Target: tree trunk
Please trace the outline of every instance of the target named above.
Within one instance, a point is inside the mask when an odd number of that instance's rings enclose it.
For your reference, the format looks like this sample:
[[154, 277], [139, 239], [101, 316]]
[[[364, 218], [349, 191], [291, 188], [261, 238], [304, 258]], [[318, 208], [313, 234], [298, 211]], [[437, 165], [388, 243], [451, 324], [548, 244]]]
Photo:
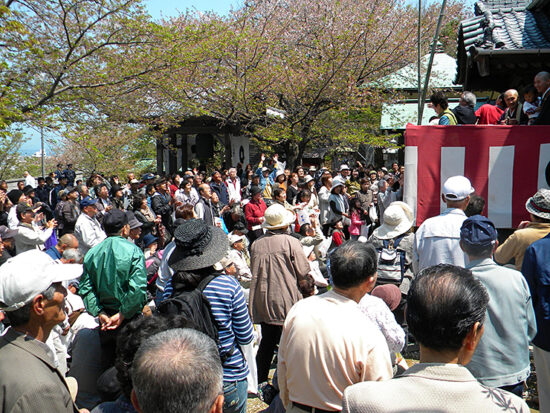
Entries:
[[288, 169], [293, 170], [301, 161], [301, 157], [300, 152], [298, 146], [295, 142], [287, 142], [285, 145], [286, 164]]

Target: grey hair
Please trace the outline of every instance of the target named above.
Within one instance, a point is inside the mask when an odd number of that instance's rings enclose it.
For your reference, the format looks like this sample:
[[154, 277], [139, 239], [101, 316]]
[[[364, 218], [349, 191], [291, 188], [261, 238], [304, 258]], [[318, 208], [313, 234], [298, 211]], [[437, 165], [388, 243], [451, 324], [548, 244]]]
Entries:
[[384, 185], [386, 182], [386, 180], [382, 179], [380, 179], [378, 183], [378, 188], [380, 188], [384, 187]]
[[67, 260], [72, 260], [76, 263], [81, 263], [83, 256], [82, 252], [77, 248], [68, 248], [63, 251], [63, 253], [62, 257]]
[[476, 95], [473, 93], [469, 91], [465, 91], [464, 93], [463, 91], [463, 99], [468, 105], [469, 106], [473, 108], [476, 104]]
[[[30, 314], [32, 307], [32, 301], [30, 301], [24, 305], [24, 306], [13, 311], [5, 311], [6, 315], [12, 327], [16, 327], [28, 323], [30, 319]], [[41, 293], [47, 300], [52, 300], [54, 296], [56, 290], [56, 286], [57, 285], [53, 284]]]
[[223, 372], [216, 343], [209, 337], [202, 333], [192, 329], [172, 329], [157, 334], [147, 339], [140, 347], [135, 356], [131, 371], [131, 376], [134, 390], [140, 407], [143, 413], [170, 413], [180, 411], [191, 413], [203, 413], [209, 411], [217, 396], [223, 393]]
[[231, 214], [234, 214], [239, 216], [243, 216], [244, 214], [241, 206], [237, 204], [236, 204], [232, 206], [231, 210]]

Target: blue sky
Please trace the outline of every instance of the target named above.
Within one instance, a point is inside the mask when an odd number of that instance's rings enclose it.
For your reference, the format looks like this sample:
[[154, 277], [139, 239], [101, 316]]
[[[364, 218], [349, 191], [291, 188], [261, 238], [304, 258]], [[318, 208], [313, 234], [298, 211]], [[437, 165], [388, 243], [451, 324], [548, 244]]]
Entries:
[[[225, 14], [232, 8], [240, 6], [243, 0], [152, 0], [144, 0], [144, 3], [151, 15], [154, 19], [167, 18], [175, 16], [189, 8], [195, 8], [201, 11], [213, 11], [221, 14]], [[40, 150], [40, 137], [39, 133], [31, 129], [24, 129], [24, 133], [31, 138], [30, 140], [23, 145], [22, 150], [25, 154], [31, 154]], [[424, 4], [428, 2], [431, 3], [438, 0], [423, 0]], [[417, 0], [406, 0], [407, 3], [417, 3]], [[470, 3], [473, 3], [473, 0], [466, 0]], [[46, 151], [48, 154], [48, 145], [46, 145]]]

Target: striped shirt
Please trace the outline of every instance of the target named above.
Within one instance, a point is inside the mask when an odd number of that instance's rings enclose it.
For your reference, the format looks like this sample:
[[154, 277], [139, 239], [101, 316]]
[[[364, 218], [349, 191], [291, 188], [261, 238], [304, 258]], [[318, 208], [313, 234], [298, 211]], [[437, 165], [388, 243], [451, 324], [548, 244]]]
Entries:
[[[213, 315], [218, 324], [219, 346], [220, 355], [224, 355], [234, 347], [232, 355], [224, 363], [224, 382], [232, 382], [246, 379], [248, 374], [248, 366], [238, 345], [249, 344], [253, 339], [253, 329], [244, 295], [241, 287], [234, 277], [226, 275], [221, 275], [211, 280], [203, 292], [210, 304]], [[171, 279], [169, 279], [166, 284], [161, 301], [168, 299], [173, 296], [173, 289]]]
[[212, 280], [207, 286], [203, 292], [211, 306], [213, 315], [217, 322], [219, 327], [219, 339], [220, 345], [219, 352], [223, 355], [230, 351], [232, 346], [234, 347], [233, 353], [229, 357], [224, 363], [223, 368], [224, 373], [223, 382], [231, 382], [245, 380], [248, 374], [248, 366], [238, 345], [242, 345], [249, 344], [253, 339], [253, 329], [244, 295], [241, 287], [237, 281], [233, 277], [225, 275], [221, 275]]

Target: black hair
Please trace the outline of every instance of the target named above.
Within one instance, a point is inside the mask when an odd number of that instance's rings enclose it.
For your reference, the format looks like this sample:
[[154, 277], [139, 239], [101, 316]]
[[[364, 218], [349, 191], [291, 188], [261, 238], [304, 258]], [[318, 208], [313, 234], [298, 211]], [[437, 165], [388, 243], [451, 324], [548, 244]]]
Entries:
[[286, 191], [284, 189], [280, 188], [276, 188], [273, 192], [273, 197], [276, 198], [280, 196], [282, 192], [286, 193]]
[[475, 279], [471, 271], [467, 269], [447, 264], [441, 264], [424, 269], [413, 281], [408, 293], [406, 318], [409, 329], [419, 343], [428, 348], [440, 351], [445, 350], [457, 350], [461, 348], [465, 337], [469, 333], [476, 322], [483, 323], [489, 298], [486, 290], [479, 280]]
[[303, 237], [307, 236], [307, 230], [308, 232], [310, 228], [311, 230], [311, 224], [307, 223], [306, 223], [302, 225], [301, 224], [299, 232], [301, 234], [299, 235], [305, 236]]
[[132, 203], [132, 207], [133, 211], [137, 211], [141, 209], [141, 205], [144, 199], [146, 199], [146, 196], [141, 194], [137, 194], [133, 199]]
[[434, 106], [436, 105], [440, 105], [443, 110], [444, 108], [444, 110], [448, 108], [448, 102], [446, 97], [443, 92], [439, 91], [435, 91], [430, 97], [430, 101]]
[[482, 212], [485, 206], [485, 202], [484, 198], [479, 195], [475, 194], [471, 194], [473, 195], [470, 195], [470, 199], [468, 204], [465, 210], [465, 216], [470, 217], [474, 215], [480, 215]]
[[155, 316], [138, 318], [130, 322], [122, 328], [117, 340], [115, 365], [117, 372], [117, 378], [124, 394], [129, 398], [133, 387], [130, 372], [135, 355], [141, 344], [148, 338], [160, 332], [176, 328], [196, 328], [193, 322], [180, 315], [157, 315]]
[[340, 246], [330, 255], [331, 273], [334, 285], [339, 288], [347, 289], [357, 286], [369, 278], [375, 275], [377, 268], [377, 251], [371, 243], [364, 243], [356, 241], [349, 241]]
[[299, 201], [302, 201], [304, 197], [309, 197], [311, 200], [311, 195], [312, 197], [311, 190], [303, 188], [299, 193], [297, 197]]

